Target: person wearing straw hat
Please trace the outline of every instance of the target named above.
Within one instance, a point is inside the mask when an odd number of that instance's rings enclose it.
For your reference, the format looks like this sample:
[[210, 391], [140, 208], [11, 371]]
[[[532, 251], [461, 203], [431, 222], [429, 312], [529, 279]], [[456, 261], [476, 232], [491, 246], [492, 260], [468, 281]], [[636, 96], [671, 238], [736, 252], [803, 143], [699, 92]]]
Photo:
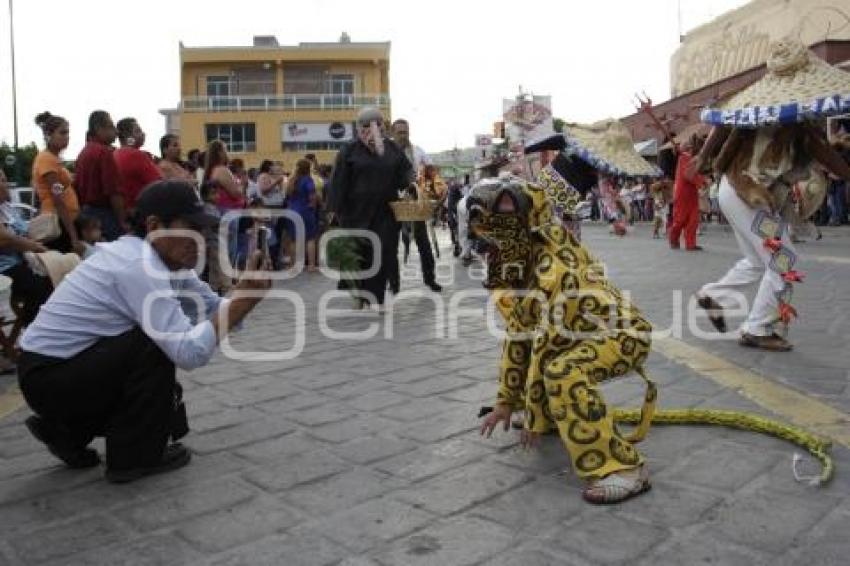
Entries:
[[[200, 253], [197, 242], [203, 227], [212, 227], [219, 220], [205, 214], [191, 183], [174, 180], [157, 182], [144, 189], [137, 200], [133, 234], [99, 246], [97, 252], [66, 276], [22, 337], [18, 376], [21, 392], [35, 414], [24, 421], [31, 433], [70, 468], [97, 467], [101, 457], [88, 445], [96, 435], [106, 437], [106, 480], [119, 484], [181, 467], [189, 463], [190, 451], [177, 441], [189, 431], [175, 368], [191, 370], [208, 364], [218, 342], [259, 303], [271, 283], [262, 273], [261, 252], [256, 254], [232, 297], [224, 300], [198, 279], [194, 270]], [[55, 261], [44, 263], [52, 277], [60, 275]]]
[[803, 194], [812, 192], [810, 185], [801, 191], [801, 184], [825, 184], [822, 168], [843, 179], [850, 179], [850, 167], [827, 142], [821, 123], [823, 117], [848, 111], [850, 107], [850, 74], [829, 65], [812, 53], [797, 38], [787, 38], [771, 43], [767, 65], [767, 74], [760, 80], [731, 98], [720, 107], [703, 109], [701, 119], [715, 126], [694, 164], [695, 169], [705, 168], [713, 161], [714, 170], [720, 177], [719, 199], [721, 208], [734, 232], [743, 256], [721, 279], [703, 286], [697, 294], [698, 304], [707, 311], [710, 320], [718, 331], [726, 332], [723, 308], [739, 302], [740, 292], [760, 280], [759, 288], [742, 329], [740, 345], [774, 351], [787, 351], [793, 348], [786, 338], [788, 325], [798, 312], [792, 305], [793, 283], [802, 281], [804, 275], [795, 269], [799, 257], [789, 236], [789, 226], [806, 206]]
[[412, 166], [398, 145], [386, 136], [384, 118], [379, 109], [365, 106], [357, 115], [357, 138], [342, 147], [337, 156], [329, 189], [328, 208], [342, 229], [364, 230], [374, 234], [379, 243], [377, 250], [367, 238], [359, 238], [359, 262], [362, 270], [375, 269], [375, 274], [368, 278], [340, 281], [340, 289], [348, 289], [354, 296], [356, 310], [374, 305], [383, 312], [388, 279], [398, 261], [397, 256], [400, 225], [396, 220], [389, 203], [399, 199], [399, 191], [407, 188], [412, 177]]
[[609, 207], [615, 221], [614, 230], [617, 235], [625, 235], [625, 209], [618, 207], [617, 178], [658, 177], [659, 171], [635, 151], [630, 135], [622, 123], [614, 119], [607, 119], [588, 125], [565, 123], [565, 132], [552, 135], [540, 140], [533, 141], [525, 147], [525, 154], [554, 150], [558, 152], [550, 163], [543, 167], [536, 181], [543, 189], [556, 215], [565, 227], [580, 240], [580, 224], [576, 210], [579, 201], [594, 188], [598, 187], [603, 196], [609, 195]]

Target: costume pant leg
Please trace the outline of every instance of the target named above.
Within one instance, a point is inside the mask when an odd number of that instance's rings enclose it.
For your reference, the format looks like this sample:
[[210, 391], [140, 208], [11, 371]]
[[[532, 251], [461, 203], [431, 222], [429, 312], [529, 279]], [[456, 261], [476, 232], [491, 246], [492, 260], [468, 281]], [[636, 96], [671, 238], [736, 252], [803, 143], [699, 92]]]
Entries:
[[553, 356], [544, 371], [545, 390], [550, 414], [568, 451], [576, 473], [582, 479], [598, 479], [619, 471], [634, 469], [643, 463], [643, 458], [631, 443], [622, 437], [613, 422], [613, 412], [608, 409], [597, 385], [598, 381], [622, 375], [642, 364], [648, 352], [648, 343], [641, 347], [632, 346], [628, 347], [620, 340], [612, 338], [583, 340], [568, 350]]
[[19, 378], [21, 389], [28, 403], [36, 413], [50, 423], [59, 424], [73, 434], [84, 447], [95, 435], [103, 434], [106, 438], [107, 464], [112, 470], [152, 465], [159, 461], [169, 436], [177, 438], [185, 434], [185, 414], [180, 397], [180, 389], [175, 382], [175, 365], [139, 327], [119, 336], [104, 338], [86, 350], [66, 360], [24, 352], [20, 360]]
[[696, 247], [697, 243], [697, 235], [700, 219], [700, 215], [698, 203], [689, 203], [687, 206], [684, 228], [685, 247], [688, 249], [692, 249]]
[[671, 245], [676, 246], [680, 246], [680, 239], [682, 231], [685, 225], [685, 213], [686, 203], [680, 201], [676, 201], [673, 206], [672, 222], [670, 224], [668, 234]]
[[471, 244], [468, 233], [468, 211], [466, 207], [467, 201], [466, 196], [459, 201], [457, 209], [458, 235], [463, 255], [471, 254]]
[[[743, 330], [748, 333], [760, 336], [771, 335], [774, 331], [773, 327], [778, 317], [778, 299], [786, 285], [780, 274], [771, 268], [772, 254], [764, 245], [764, 238], [756, 232], [754, 225], [758, 211], [752, 208], [742, 201], [726, 178], [721, 179], [719, 199], [722, 211], [732, 228], [744, 257], [718, 282], [705, 285], [700, 292], [706, 294], [725, 306], [737, 292], [761, 279], [760, 285]], [[793, 252], [787, 227], [781, 235], [782, 246]]]
[[413, 234], [419, 253], [423, 277], [423, 281], [427, 283], [431, 283], [435, 281], [435, 262], [427, 226], [425, 221], [413, 222]]

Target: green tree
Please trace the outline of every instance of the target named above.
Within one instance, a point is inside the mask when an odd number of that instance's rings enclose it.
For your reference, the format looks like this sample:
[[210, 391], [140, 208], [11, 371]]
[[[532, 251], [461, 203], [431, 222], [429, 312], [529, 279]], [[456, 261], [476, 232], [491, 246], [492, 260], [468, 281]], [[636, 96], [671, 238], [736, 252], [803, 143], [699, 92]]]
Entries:
[[553, 128], [556, 133], [562, 133], [564, 128], [565, 122], [563, 119], [557, 118], [553, 118]]
[[[6, 143], [0, 144], [0, 166], [4, 172], [8, 180], [14, 182], [19, 186], [31, 186], [31, 177], [32, 165], [39, 151], [37, 146], [33, 142], [25, 146], [19, 147], [16, 154], [13, 148]], [[12, 166], [6, 164], [6, 158], [10, 155], [15, 155], [15, 162]]]

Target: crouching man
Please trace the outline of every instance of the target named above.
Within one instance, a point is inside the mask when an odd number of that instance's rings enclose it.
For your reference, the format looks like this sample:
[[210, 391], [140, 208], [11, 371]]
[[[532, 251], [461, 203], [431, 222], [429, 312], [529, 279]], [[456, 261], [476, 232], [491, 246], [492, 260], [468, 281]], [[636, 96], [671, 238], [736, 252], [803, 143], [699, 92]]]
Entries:
[[[192, 234], [218, 221], [204, 213], [191, 185], [181, 181], [160, 181], [148, 186], [140, 195], [136, 208], [134, 233], [98, 247], [98, 252], [71, 272], [51, 296], [23, 336], [19, 372], [20, 389], [35, 414], [25, 422], [32, 434], [69, 467], [94, 467], [101, 461], [96, 451], [88, 446], [95, 436], [106, 437], [106, 479], [117, 484], [182, 467], [190, 461], [190, 452], [176, 441], [188, 432], [182, 391], [175, 378], [176, 366], [188, 371], [208, 364], [220, 339], [258, 304], [271, 283], [267, 277], [241, 279], [232, 298], [221, 299], [194, 272], [200, 250]], [[257, 270], [264, 261], [259, 255], [252, 258], [252, 267]], [[239, 291], [253, 291], [250, 297], [240, 296]]]

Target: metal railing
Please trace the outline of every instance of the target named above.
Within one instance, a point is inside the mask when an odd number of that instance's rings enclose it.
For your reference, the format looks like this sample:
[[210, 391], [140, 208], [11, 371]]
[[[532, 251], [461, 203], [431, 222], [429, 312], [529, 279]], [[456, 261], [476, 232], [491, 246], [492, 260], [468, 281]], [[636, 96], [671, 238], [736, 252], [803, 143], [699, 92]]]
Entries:
[[352, 109], [369, 106], [389, 107], [390, 97], [384, 94], [372, 95], [299, 94], [295, 95], [285, 95], [251, 95], [229, 96], [207, 96], [187, 97], [182, 99], [180, 107], [184, 112], [232, 112], [282, 110], [327, 110]]

